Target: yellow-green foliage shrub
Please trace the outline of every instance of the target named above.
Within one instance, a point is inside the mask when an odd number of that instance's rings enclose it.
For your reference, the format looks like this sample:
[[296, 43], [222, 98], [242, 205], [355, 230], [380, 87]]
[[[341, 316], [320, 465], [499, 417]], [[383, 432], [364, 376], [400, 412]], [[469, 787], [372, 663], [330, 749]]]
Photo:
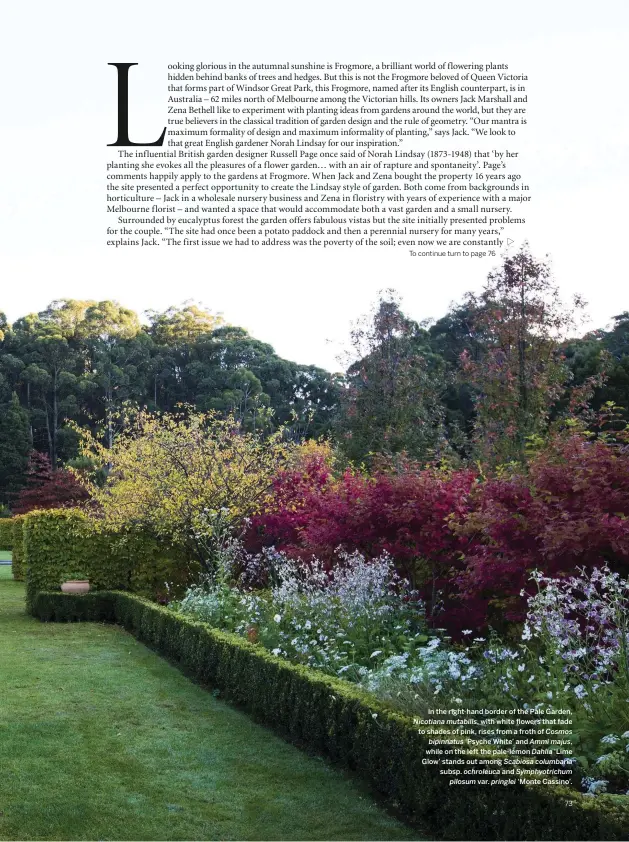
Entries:
[[25, 579], [25, 563], [24, 554], [23, 531], [24, 516], [21, 515], [11, 518], [12, 528], [12, 575], [15, 580], [22, 581]]
[[281, 430], [263, 438], [257, 434], [244, 432], [233, 416], [223, 420], [215, 412], [193, 413], [186, 412], [174, 415], [156, 415], [145, 412], [139, 414], [116, 439], [111, 448], [106, 448], [87, 433], [82, 433], [82, 452], [97, 466], [109, 466], [105, 485], [89, 484], [89, 492], [107, 526], [118, 531], [131, 529], [156, 536], [170, 545], [181, 547], [188, 557], [198, 559], [200, 546], [204, 548], [201, 557], [210, 558], [217, 547], [213, 519], [219, 517], [229, 527], [262, 510], [272, 494], [274, 478], [292, 451], [292, 446], [285, 441]]
[[11, 518], [2, 518], [0, 521], [0, 551], [11, 551], [12, 549], [13, 523]]
[[85, 578], [89, 579], [92, 590], [128, 590], [153, 598], [159, 598], [165, 594], [165, 582], [173, 582], [175, 596], [179, 596], [195, 572], [193, 565], [188, 565], [181, 556], [150, 537], [137, 533], [125, 533], [106, 529], [100, 522], [77, 510], [65, 509], [32, 512], [24, 516], [24, 545], [26, 560], [27, 603], [30, 605], [35, 594], [40, 591], [58, 591], [62, 583], [68, 579]]

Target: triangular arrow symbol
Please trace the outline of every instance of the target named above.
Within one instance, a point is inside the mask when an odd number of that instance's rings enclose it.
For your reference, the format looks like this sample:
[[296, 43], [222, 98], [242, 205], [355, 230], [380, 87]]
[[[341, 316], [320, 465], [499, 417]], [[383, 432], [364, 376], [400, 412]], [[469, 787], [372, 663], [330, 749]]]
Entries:
[[515, 241], [507, 237], [507, 246], [511, 246], [514, 242]]

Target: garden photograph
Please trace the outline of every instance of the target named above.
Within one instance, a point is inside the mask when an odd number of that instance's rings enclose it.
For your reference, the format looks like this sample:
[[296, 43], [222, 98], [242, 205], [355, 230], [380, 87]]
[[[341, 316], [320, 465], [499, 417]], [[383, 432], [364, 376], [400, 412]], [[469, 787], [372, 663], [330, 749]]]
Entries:
[[563, 296], [548, 257], [535, 255], [527, 243], [503, 256], [492, 271], [437, 319], [410, 312], [394, 289], [383, 289], [367, 314], [357, 312], [337, 371], [290, 361], [224, 316], [193, 302], [137, 313], [117, 301], [62, 299], [11, 322], [0, 312], [0, 840], [625, 840], [629, 838], [629, 310], [610, 313], [606, 328], [593, 327], [583, 298]]

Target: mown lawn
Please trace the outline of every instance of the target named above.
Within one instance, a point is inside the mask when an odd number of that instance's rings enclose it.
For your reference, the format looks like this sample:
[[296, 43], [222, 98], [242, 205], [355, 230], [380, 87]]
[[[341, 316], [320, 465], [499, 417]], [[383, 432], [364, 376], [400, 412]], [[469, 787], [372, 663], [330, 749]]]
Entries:
[[191, 682], [177, 670], [119, 628], [96, 624], [43, 624], [24, 614], [24, 586], [11, 580], [10, 566], [0, 566], [0, 840], [60, 839], [65, 840], [409, 840], [418, 836], [383, 810], [356, 781], [318, 759], [309, 757]]
[[0, 561], [10, 561], [11, 559], [11, 553], [6, 551], [0, 550]]

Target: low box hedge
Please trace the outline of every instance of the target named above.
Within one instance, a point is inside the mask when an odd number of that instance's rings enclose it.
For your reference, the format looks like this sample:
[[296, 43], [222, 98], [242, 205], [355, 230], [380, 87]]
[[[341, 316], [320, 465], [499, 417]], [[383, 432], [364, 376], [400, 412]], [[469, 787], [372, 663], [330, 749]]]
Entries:
[[359, 773], [379, 794], [397, 803], [410, 823], [426, 828], [438, 838], [453, 840], [626, 840], [629, 836], [629, 807], [625, 798], [612, 796], [589, 797], [562, 787], [450, 785], [450, 777], [438, 774], [438, 768], [421, 764], [429, 742], [411, 718], [397, 713], [354, 685], [278, 658], [262, 647], [124, 592], [101, 592], [80, 596], [40, 592], [34, 596], [31, 607], [33, 615], [47, 621], [93, 620], [119, 623], [139, 640], [181, 665], [203, 683], [219, 690], [229, 700], [243, 706], [257, 719], [296, 743], [341, 763]]

